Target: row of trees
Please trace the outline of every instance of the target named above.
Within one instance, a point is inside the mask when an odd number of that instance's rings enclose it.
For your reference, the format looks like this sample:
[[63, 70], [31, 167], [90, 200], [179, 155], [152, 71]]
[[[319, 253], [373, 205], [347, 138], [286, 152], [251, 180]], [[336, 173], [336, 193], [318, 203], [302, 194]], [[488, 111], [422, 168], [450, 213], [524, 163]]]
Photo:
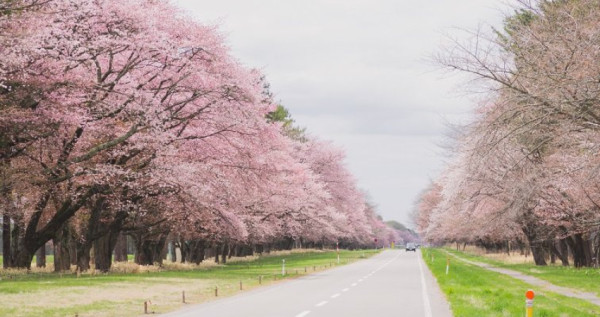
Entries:
[[435, 242], [473, 242], [491, 248], [510, 248], [510, 244], [530, 248], [536, 264], [545, 266], [548, 258], [561, 260], [564, 266], [572, 258], [576, 267], [597, 265], [600, 251], [600, 185], [599, 181], [600, 105], [600, 2], [593, 0], [558, 0], [554, 1], [520, 1], [514, 15], [506, 19], [504, 30], [487, 33], [480, 31], [472, 32], [472, 41], [458, 42], [437, 60], [450, 69], [472, 75], [472, 86], [485, 93], [485, 98], [477, 109], [475, 121], [458, 134], [453, 157], [442, 174], [421, 196], [416, 217], [419, 229], [428, 240]]
[[205, 250], [259, 249], [263, 246], [300, 244], [339, 244], [350, 247], [373, 246], [375, 239], [381, 243], [397, 239], [395, 232], [385, 226], [343, 163], [344, 153], [329, 143], [321, 141], [292, 126], [290, 118], [284, 108], [275, 106], [263, 76], [255, 70], [245, 68], [231, 57], [221, 37], [214, 28], [201, 25], [185, 17], [165, 0], [0, 0], [0, 211], [3, 217], [3, 255], [5, 267], [29, 268], [34, 254], [53, 240], [56, 270], [66, 269], [75, 261], [81, 271], [89, 268], [92, 247], [96, 269], [107, 271], [110, 267], [112, 250], [124, 234], [132, 238], [136, 248], [136, 263], [143, 264], [161, 263], [166, 241], [172, 241], [181, 249], [184, 260], [198, 263], [204, 259]]

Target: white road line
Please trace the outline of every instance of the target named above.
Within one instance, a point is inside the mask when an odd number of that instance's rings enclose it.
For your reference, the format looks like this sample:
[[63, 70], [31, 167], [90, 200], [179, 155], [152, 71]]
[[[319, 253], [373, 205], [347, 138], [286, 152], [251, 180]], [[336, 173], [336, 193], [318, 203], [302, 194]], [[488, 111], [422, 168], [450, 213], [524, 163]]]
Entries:
[[304, 317], [308, 315], [308, 313], [309, 315], [311, 311], [305, 311], [295, 316], [296, 317]]
[[362, 282], [363, 280], [364, 279], [359, 279], [358, 282]]
[[323, 301], [319, 303], [316, 305], [316, 307], [320, 307], [325, 305], [329, 302], [327, 301]]
[[422, 292], [424, 308], [425, 310], [425, 317], [432, 317], [430, 302], [427, 290], [426, 285], [423, 268], [421, 262], [422, 262], [421, 257], [418, 257], [417, 259], [421, 275]]
[[358, 283], [354, 283], [350, 285], [353, 286], [353, 287], [358, 285], [356, 284]]
[[331, 298], [335, 298], [340, 296], [342, 294], [337, 293], [333, 295], [332, 294]]
[[347, 292], [349, 289], [350, 288], [345, 288], [341, 291], [343, 292]]

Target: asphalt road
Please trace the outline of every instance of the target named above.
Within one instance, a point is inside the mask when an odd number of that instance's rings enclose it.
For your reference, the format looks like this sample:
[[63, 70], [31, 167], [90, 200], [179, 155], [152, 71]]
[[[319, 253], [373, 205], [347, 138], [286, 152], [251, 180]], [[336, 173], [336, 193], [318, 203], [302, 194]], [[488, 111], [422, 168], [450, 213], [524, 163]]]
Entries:
[[189, 307], [163, 316], [173, 316], [250, 317], [296, 317], [375, 316], [379, 317], [394, 316], [452, 317], [448, 305], [418, 252], [407, 252], [403, 250], [387, 250], [374, 257], [341, 267], [310, 275], [288, 282], [283, 282], [273, 286], [257, 289], [231, 297], [199, 305]]

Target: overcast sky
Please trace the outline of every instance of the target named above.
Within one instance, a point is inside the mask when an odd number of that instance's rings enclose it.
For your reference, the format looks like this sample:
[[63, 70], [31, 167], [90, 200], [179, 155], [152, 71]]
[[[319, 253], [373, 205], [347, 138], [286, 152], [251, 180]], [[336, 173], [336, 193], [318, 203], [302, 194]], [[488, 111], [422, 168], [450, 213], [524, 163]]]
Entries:
[[367, 191], [385, 220], [396, 220], [413, 227], [409, 216], [419, 193], [439, 174], [444, 163], [442, 145], [447, 124], [467, 120], [475, 102], [457, 90], [460, 79], [440, 72], [427, 59], [440, 50], [446, 34], [458, 34], [454, 28], [500, 27], [506, 7], [498, 0], [214, 0], [173, 0], [201, 23], [218, 26], [234, 56], [248, 67], [258, 68], [265, 74], [278, 101], [289, 109], [297, 123], [319, 138], [331, 140], [346, 151], [348, 167], [357, 179], [360, 187]]

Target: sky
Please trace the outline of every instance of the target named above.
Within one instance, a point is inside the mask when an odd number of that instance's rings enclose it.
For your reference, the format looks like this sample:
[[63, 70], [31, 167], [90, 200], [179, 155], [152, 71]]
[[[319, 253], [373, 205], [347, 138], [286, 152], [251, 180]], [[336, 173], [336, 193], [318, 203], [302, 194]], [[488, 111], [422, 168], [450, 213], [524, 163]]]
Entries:
[[212, 0], [174, 0], [173, 2], [203, 24], [216, 25], [231, 50], [231, 54], [247, 67], [259, 69], [265, 74], [277, 101], [289, 109], [298, 126], [306, 127], [310, 134], [333, 143], [346, 151], [346, 164], [357, 180], [359, 187], [367, 192], [384, 220], [396, 220], [410, 227], [414, 227], [410, 215], [420, 192], [439, 175], [447, 158], [443, 145], [447, 143], [448, 125], [467, 121], [477, 101], [465, 93], [465, 77], [451, 76], [431, 62], [431, 57], [442, 50], [448, 35], [461, 38], [460, 29], [490, 29], [492, 25], [500, 29], [506, 12], [511, 11], [499, 0]]

